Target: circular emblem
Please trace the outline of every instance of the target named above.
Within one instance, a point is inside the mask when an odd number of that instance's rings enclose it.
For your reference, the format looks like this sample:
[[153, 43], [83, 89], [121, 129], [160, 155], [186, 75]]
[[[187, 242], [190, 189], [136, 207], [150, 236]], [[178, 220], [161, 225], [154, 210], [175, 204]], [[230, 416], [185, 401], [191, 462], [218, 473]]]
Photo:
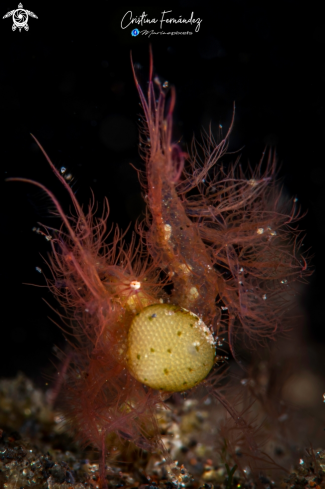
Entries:
[[28, 19], [28, 15], [26, 11], [26, 10], [20, 8], [16, 10], [15, 10], [13, 14], [13, 23], [14, 23], [13, 27], [21, 29], [24, 28], [27, 30], [28, 30], [28, 24], [27, 26]]

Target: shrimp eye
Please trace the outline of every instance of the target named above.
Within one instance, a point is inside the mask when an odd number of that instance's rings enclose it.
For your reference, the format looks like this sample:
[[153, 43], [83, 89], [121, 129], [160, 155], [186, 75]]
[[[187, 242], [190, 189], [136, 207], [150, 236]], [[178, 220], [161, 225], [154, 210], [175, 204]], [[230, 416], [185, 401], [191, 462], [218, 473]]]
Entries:
[[128, 346], [127, 357], [128, 367], [132, 375], [141, 382], [155, 389], [173, 392], [187, 390], [202, 381], [209, 373], [214, 363], [215, 353], [215, 343], [212, 333], [199, 317], [183, 308], [169, 304], [155, 304], [146, 307], [134, 317], [128, 335]]

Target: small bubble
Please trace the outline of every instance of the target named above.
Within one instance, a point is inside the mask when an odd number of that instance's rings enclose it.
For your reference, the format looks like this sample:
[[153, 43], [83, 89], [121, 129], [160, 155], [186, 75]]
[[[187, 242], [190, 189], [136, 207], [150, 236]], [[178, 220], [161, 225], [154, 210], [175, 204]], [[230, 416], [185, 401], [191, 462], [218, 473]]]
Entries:
[[224, 310], [228, 310], [228, 307], [224, 306], [221, 306], [221, 309]]
[[266, 300], [267, 299], [267, 295], [265, 294], [262, 296], [263, 300]]
[[63, 175], [64, 175], [66, 171], [66, 167], [62, 166], [60, 169], [60, 173]]
[[40, 273], [42, 273], [42, 269], [39, 267], [35, 267], [36, 271]]
[[277, 235], [276, 231], [273, 231], [271, 227], [269, 226], [268, 225], [267, 229], [273, 237], [273, 235]]
[[130, 281], [130, 286], [132, 289], [137, 290], [141, 288], [141, 282], [137, 281], [132, 281], [131, 283]]
[[300, 459], [299, 462], [300, 465], [303, 465], [305, 463], [303, 459]]
[[167, 82], [166, 80], [163, 84], [163, 88], [168, 88], [169, 84], [168, 80]]
[[288, 280], [287, 279], [283, 279], [282, 281], [281, 279], [281, 284], [287, 284]]
[[258, 228], [257, 230], [257, 234], [261, 234], [260, 235], [264, 233], [264, 228]]

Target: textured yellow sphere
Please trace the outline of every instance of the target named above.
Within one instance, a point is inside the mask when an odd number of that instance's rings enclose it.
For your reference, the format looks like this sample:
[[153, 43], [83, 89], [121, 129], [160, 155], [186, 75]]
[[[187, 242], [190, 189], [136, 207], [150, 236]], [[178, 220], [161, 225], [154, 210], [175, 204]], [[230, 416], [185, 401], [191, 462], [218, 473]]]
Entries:
[[128, 344], [127, 359], [130, 372], [136, 379], [152, 388], [172, 392], [186, 390], [196, 385], [205, 378], [213, 366], [215, 354], [215, 345], [213, 337], [209, 329], [198, 316], [180, 307], [169, 304], [155, 304], [145, 308], [134, 317], [128, 335]]

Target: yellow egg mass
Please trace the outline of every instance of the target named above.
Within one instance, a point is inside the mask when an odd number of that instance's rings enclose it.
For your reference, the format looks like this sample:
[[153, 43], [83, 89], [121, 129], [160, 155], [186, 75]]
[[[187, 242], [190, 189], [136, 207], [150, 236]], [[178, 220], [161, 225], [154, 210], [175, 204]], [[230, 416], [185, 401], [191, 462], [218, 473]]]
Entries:
[[130, 372], [138, 381], [155, 389], [173, 392], [187, 390], [202, 381], [210, 371], [213, 365], [215, 356], [215, 343], [211, 332], [199, 317], [183, 308], [169, 304], [155, 304], [145, 308], [133, 318], [128, 336], [128, 344], [127, 359]]

